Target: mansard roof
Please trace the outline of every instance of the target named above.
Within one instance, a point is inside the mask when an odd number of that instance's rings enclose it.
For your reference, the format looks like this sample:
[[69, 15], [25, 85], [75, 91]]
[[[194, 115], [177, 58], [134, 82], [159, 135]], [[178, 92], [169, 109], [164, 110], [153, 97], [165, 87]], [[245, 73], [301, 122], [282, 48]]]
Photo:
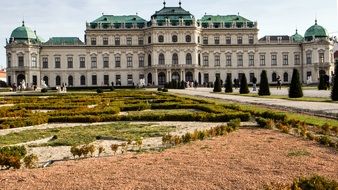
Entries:
[[192, 20], [194, 17], [190, 12], [185, 10], [181, 7], [165, 7], [160, 10], [155, 12], [155, 14], [151, 16], [152, 19], [159, 20], [166, 20], [164, 19], [177, 20], [181, 19], [188, 20]]
[[77, 37], [54, 37], [50, 38], [46, 43], [43, 44], [46, 45], [70, 45], [68, 46], [75, 45], [84, 45], [84, 43]]
[[122, 15], [118, 16], [112, 15], [102, 15], [101, 17], [91, 22], [90, 25], [93, 28], [95, 28], [100, 25], [104, 28], [108, 28], [112, 26], [119, 28], [123, 25], [124, 25], [128, 28], [132, 27], [132, 25], [136, 25], [140, 27], [143, 27], [144, 24], [148, 22], [147, 21], [137, 15]]
[[254, 22], [239, 15], [204, 15], [199, 21], [202, 25], [202, 27], [206, 28], [210, 24], [214, 24], [212, 25], [217, 26], [223, 24], [224, 24], [225, 27], [229, 28], [233, 26], [234, 25], [236, 25], [236, 27], [240, 28], [246, 25], [250, 28], [254, 27]]

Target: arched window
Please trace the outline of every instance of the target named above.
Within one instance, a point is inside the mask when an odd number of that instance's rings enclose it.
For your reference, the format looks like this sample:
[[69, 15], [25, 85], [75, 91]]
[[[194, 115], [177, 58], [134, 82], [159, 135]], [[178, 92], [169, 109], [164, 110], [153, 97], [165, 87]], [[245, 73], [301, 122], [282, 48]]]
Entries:
[[83, 74], [80, 78], [80, 85], [86, 85], [86, 78]]
[[187, 53], [186, 58], [186, 63], [187, 65], [191, 65], [192, 63], [192, 57], [190, 53]]
[[149, 36], [148, 39], [148, 44], [152, 43], [151, 42], [151, 36]]
[[49, 86], [49, 78], [46, 76], [44, 76], [43, 79], [44, 83], [48, 86]]
[[56, 76], [55, 82], [56, 86], [60, 86], [61, 84], [61, 77], [60, 76]]
[[173, 35], [172, 38], [172, 42], [176, 42], [175, 43], [179, 40], [178, 39], [177, 35]]
[[201, 65], [201, 56], [202, 55], [198, 54], [198, 65]]
[[73, 82], [73, 76], [70, 75], [68, 78], [68, 86], [73, 86], [74, 85]]
[[172, 57], [172, 63], [173, 65], [177, 65], [178, 63], [178, 57], [177, 53], [174, 53]]
[[186, 42], [191, 42], [191, 36], [190, 35], [186, 35]]
[[286, 71], [283, 75], [283, 80], [284, 82], [288, 82], [288, 73]]
[[274, 71], [272, 74], [272, 82], [277, 82], [277, 75]]
[[166, 76], [164, 72], [160, 72], [158, 75], [158, 84], [161, 85], [165, 85], [166, 83]]
[[160, 53], [162, 54], [159, 54], [159, 65], [164, 65], [165, 63], [165, 59], [164, 54]]
[[162, 35], [161, 34], [158, 38], [158, 42], [163, 43], [164, 41], [164, 36]]
[[151, 56], [149, 53], [148, 58], [148, 66], [151, 66], [152, 65]]

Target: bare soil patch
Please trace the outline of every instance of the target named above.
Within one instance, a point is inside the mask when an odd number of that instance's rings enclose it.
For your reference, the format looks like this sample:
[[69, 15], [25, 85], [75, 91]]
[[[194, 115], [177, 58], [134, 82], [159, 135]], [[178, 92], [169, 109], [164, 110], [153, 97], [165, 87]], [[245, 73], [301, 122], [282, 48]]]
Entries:
[[227, 136], [203, 141], [198, 141], [161, 152], [120, 155], [111, 157], [87, 159], [78, 161], [59, 162], [49, 168], [28, 170], [6, 171], [0, 173], [1, 188], [8, 189], [136, 189], [261, 189], [263, 185], [273, 182], [282, 183], [290, 183], [295, 177], [314, 174], [314, 173], [338, 180], [338, 162], [337, 151], [319, 145], [315, 142], [305, 140], [271, 130], [252, 128], [243, 128], [238, 131], [232, 133]]

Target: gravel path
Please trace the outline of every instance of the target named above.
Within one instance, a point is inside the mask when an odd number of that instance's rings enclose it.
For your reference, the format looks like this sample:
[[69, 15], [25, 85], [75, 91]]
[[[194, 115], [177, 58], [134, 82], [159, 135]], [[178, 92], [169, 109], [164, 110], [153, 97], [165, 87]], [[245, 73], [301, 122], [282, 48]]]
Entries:
[[[273, 182], [282, 183], [290, 183], [295, 178], [300, 176], [316, 174], [323, 175], [332, 179], [338, 180], [338, 153], [332, 149], [320, 146], [315, 142], [305, 140], [271, 130], [243, 128], [226, 136], [203, 141], [198, 141], [162, 152], [152, 153], [120, 155], [111, 157], [80, 160], [75, 161], [59, 162], [48, 168], [40, 169], [9, 171], [1, 172], [0, 182], [1, 188], [8, 189], [94, 189], [262, 189], [263, 185]], [[307, 155], [290, 155], [291, 152], [307, 152]]]
[[[235, 101], [243, 103], [257, 104], [271, 106], [286, 109], [290, 108], [294, 110], [313, 113], [319, 115], [325, 115], [336, 118], [338, 119], [338, 103], [315, 102], [299, 101], [294, 101], [279, 99], [248, 97], [235, 95], [221, 94], [211, 93], [213, 89], [207, 88], [199, 88], [195, 89], [193, 88], [189, 88], [184, 90], [180, 90], [170, 89], [170, 93], [182, 94], [187, 95], [221, 99]], [[314, 92], [310, 93], [313, 94]], [[323, 91], [326, 92], [328, 91]]]

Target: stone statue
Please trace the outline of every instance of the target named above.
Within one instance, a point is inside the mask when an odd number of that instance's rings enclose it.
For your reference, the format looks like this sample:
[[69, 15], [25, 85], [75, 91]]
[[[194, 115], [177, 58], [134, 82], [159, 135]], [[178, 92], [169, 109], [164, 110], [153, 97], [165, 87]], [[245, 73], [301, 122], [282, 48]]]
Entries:
[[42, 81], [41, 79], [41, 88], [48, 88], [48, 87], [43, 79]]

